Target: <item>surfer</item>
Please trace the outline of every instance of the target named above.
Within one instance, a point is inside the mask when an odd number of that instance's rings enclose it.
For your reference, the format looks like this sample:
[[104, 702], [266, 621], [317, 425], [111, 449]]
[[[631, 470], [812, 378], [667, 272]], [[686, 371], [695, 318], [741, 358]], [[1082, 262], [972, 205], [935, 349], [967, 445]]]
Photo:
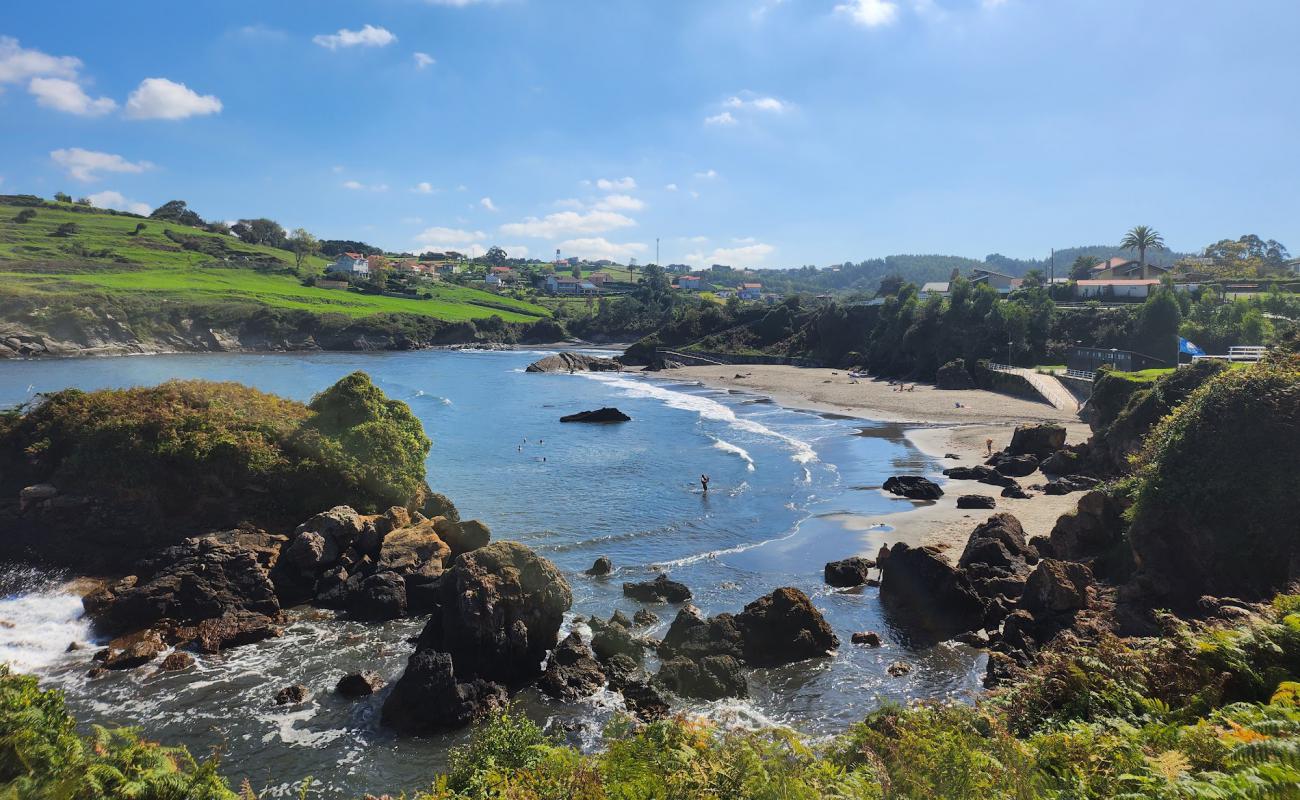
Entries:
[[702, 488], [703, 493], [707, 494], [709, 487], [709, 483], [710, 479], [708, 475], [704, 474], [701, 474], [700, 481]]

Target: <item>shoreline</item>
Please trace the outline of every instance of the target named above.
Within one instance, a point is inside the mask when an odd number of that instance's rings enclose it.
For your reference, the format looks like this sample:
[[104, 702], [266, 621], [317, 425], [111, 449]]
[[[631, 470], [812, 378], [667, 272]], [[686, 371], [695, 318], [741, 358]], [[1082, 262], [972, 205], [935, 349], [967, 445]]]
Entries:
[[[1027, 538], [1048, 535], [1059, 517], [1074, 510], [1082, 493], [1054, 496], [1031, 491], [1032, 499], [1001, 498], [999, 488], [967, 480], [953, 480], [938, 474], [938, 470], [957, 465], [970, 466], [984, 462], [987, 439], [992, 439], [995, 452], [1008, 445], [1016, 425], [1053, 421], [1067, 428], [1067, 444], [1086, 440], [1092, 431], [1076, 416], [1046, 405], [982, 390], [939, 390], [919, 383], [912, 392], [896, 392], [884, 381], [869, 379], [851, 383], [844, 370], [766, 365], [685, 367], [654, 375], [669, 380], [678, 375], [710, 388], [765, 397], [787, 409], [903, 425], [903, 438], [914, 448], [936, 461], [936, 473], [925, 475], [941, 485], [945, 495], [937, 501], [915, 501], [912, 509], [877, 516], [841, 515], [834, 519], [847, 530], [861, 533], [859, 555], [874, 558], [882, 545], [903, 541], [914, 546], [937, 546], [955, 562], [974, 527], [994, 513], [1007, 512], [1019, 519]], [[998, 506], [992, 510], [956, 509], [956, 497], [965, 494], [993, 495]], [[1039, 470], [1018, 480], [1025, 488], [1048, 481]]]

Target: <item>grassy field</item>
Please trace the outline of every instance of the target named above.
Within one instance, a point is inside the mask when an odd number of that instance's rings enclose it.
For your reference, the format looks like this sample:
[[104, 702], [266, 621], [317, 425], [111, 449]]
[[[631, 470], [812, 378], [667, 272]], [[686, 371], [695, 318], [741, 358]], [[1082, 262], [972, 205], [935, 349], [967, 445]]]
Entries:
[[[23, 207], [0, 204], [0, 287], [16, 291], [67, 294], [91, 288], [107, 292], [181, 300], [228, 299], [253, 300], [275, 308], [341, 313], [358, 318], [379, 313], [410, 313], [451, 321], [486, 318], [495, 315], [508, 322], [527, 322], [550, 315], [547, 308], [470, 288], [435, 284], [425, 289], [433, 299], [398, 298], [303, 286], [293, 272], [294, 254], [275, 248], [244, 244], [236, 238], [153, 220], [73, 209], [64, 203], [60, 209], [37, 208], [35, 218], [21, 225], [14, 219]], [[68, 236], [53, 235], [66, 222], [76, 225], [76, 232]], [[317, 269], [327, 261], [313, 256], [308, 265]], [[146, 228], [134, 233], [141, 222]]]

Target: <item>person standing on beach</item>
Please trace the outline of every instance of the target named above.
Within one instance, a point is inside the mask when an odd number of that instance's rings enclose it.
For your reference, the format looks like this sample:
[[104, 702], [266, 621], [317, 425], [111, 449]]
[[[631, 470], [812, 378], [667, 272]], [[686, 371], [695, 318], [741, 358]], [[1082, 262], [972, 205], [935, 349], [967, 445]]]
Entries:
[[705, 474], [701, 474], [700, 481], [702, 488], [703, 493], [707, 494], [709, 485], [710, 478]]
[[993, 450], [993, 440], [989, 437], [986, 441], [986, 445], [987, 455], [991, 457]]

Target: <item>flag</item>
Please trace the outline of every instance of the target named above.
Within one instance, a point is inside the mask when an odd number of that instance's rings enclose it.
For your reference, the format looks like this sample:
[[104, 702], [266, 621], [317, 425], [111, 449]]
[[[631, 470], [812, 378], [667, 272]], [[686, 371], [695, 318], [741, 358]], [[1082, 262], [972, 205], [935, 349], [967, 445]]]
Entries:
[[1185, 338], [1179, 337], [1179, 353], [1194, 356], [1202, 356], [1206, 355], [1205, 351]]

